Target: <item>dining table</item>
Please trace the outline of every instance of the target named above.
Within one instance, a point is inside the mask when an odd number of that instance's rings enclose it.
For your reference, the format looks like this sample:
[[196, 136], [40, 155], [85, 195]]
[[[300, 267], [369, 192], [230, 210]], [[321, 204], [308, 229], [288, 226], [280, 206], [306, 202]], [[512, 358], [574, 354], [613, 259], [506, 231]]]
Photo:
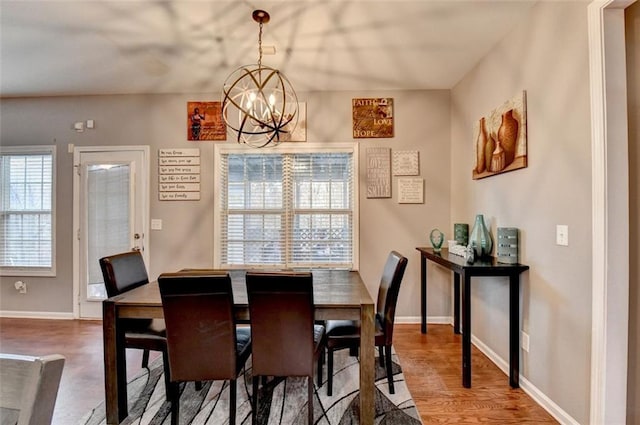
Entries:
[[[374, 386], [375, 372], [374, 357], [375, 353], [374, 340], [374, 302], [358, 272], [346, 270], [312, 269], [313, 279], [315, 314], [316, 320], [340, 319], [361, 320], [360, 377], [360, 425], [370, 425], [374, 424]], [[103, 301], [103, 321], [106, 424], [120, 424], [128, 415], [126, 364], [124, 333], [120, 324], [122, 319], [131, 318], [164, 318], [158, 283], [154, 281]], [[246, 271], [240, 270], [230, 270], [233, 289], [235, 318], [240, 321], [250, 321], [245, 279]]]

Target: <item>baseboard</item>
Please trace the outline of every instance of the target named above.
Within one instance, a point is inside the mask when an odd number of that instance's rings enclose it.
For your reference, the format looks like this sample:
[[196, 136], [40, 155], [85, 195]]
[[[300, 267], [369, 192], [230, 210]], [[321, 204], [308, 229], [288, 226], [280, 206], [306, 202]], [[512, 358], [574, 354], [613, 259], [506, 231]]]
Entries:
[[[573, 425], [579, 425], [579, 422], [574, 419], [534, 385], [520, 374], [519, 378], [520, 388], [532, 398], [537, 403], [556, 419], [560, 424]], [[472, 343], [500, 369], [508, 376], [509, 372], [509, 364], [486, 345], [472, 334]], [[505, 380], [505, 385], [509, 384]]]
[[69, 312], [51, 312], [17, 311], [0, 311], [0, 317], [5, 318], [17, 318], [40, 319], [72, 320], [73, 318], [74, 320], [73, 313]]
[[[428, 324], [447, 324], [451, 325], [453, 322], [453, 318], [450, 316], [430, 316], [426, 318]], [[396, 316], [395, 323], [402, 324], [421, 324], [421, 316]]]

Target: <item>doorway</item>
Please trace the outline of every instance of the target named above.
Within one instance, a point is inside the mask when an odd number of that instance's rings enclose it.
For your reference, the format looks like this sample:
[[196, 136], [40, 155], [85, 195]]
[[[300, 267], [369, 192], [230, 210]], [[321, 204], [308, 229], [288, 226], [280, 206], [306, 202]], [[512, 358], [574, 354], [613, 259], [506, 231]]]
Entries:
[[76, 234], [74, 241], [74, 317], [85, 319], [102, 319], [102, 301], [107, 297], [102, 275], [98, 260], [105, 256], [132, 250], [140, 251], [147, 265], [150, 261], [144, 238], [148, 235], [149, 163], [149, 146], [121, 147], [75, 147], [74, 153], [74, 227]]

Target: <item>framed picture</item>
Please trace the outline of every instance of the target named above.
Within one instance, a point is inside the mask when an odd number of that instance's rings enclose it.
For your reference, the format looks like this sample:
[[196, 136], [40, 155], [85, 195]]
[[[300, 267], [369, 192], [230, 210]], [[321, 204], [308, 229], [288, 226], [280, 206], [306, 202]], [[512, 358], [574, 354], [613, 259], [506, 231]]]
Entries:
[[[282, 141], [289, 142], [306, 142], [307, 134], [307, 123], [306, 102], [298, 102], [298, 117], [297, 124], [295, 128], [291, 134], [287, 133], [282, 137]], [[284, 130], [288, 130], [286, 125]]]
[[222, 102], [187, 102], [187, 139], [192, 141], [203, 140], [225, 141], [227, 137], [226, 132], [226, 125], [222, 117]]
[[417, 150], [409, 151], [398, 151], [394, 150], [392, 154], [393, 176], [415, 176], [419, 175], [419, 153]]
[[523, 92], [505, 103], [477, 121], [474, 127], [474, 167], [472, 171], [472, 179], [479, 179], [514, 170], [527, 167], [527, 130], [526, 107], [526, 91]]
[[390, 138], [394, 137], [393, 98], [353, 98], [352, 103], [353, 133], [353, 138]]

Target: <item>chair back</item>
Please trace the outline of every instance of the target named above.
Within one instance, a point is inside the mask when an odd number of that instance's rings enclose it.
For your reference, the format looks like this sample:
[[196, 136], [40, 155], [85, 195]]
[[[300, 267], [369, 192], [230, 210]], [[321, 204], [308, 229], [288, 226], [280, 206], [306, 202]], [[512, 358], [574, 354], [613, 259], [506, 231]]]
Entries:
[[246, 281], [252, 336], [252, 367], [255, 376], [313, 376], [314, 366], [314, 314], [313, 281], [311, 272], [247, 272]]
[[130, 251], [127, 252], [104, 257], [99, 260], [108, 297], [112, 297], [118, 295], [134, 288], [149, 283], [148, 276], [142, 255], [139, 251]]
[[392, 343], [393, 331], [397, 301], [400, 287], [406, 267], [408, 259], [395, 251], [391, 251], [387, 258], [383, 271], [380, 283], [377, 300], [376, 320], [378, 320], [383, 330], [385, 342], [387, 345]]
[[227, 272], [190, 272], [162, 273], [158, 278], [165, 323], [171, 381], [199, 381], [235, 379], [237, 374], [236, 335], [236, 326], [233, 307], [234, 305], [231, 279]]
[[6, 354], [0, 354], [0, 408], [19, 411], [16, 425], [43, 425], [50, 424], [52, 418], [65, 359], [62, 355], [51, 355], [40, 357]]

